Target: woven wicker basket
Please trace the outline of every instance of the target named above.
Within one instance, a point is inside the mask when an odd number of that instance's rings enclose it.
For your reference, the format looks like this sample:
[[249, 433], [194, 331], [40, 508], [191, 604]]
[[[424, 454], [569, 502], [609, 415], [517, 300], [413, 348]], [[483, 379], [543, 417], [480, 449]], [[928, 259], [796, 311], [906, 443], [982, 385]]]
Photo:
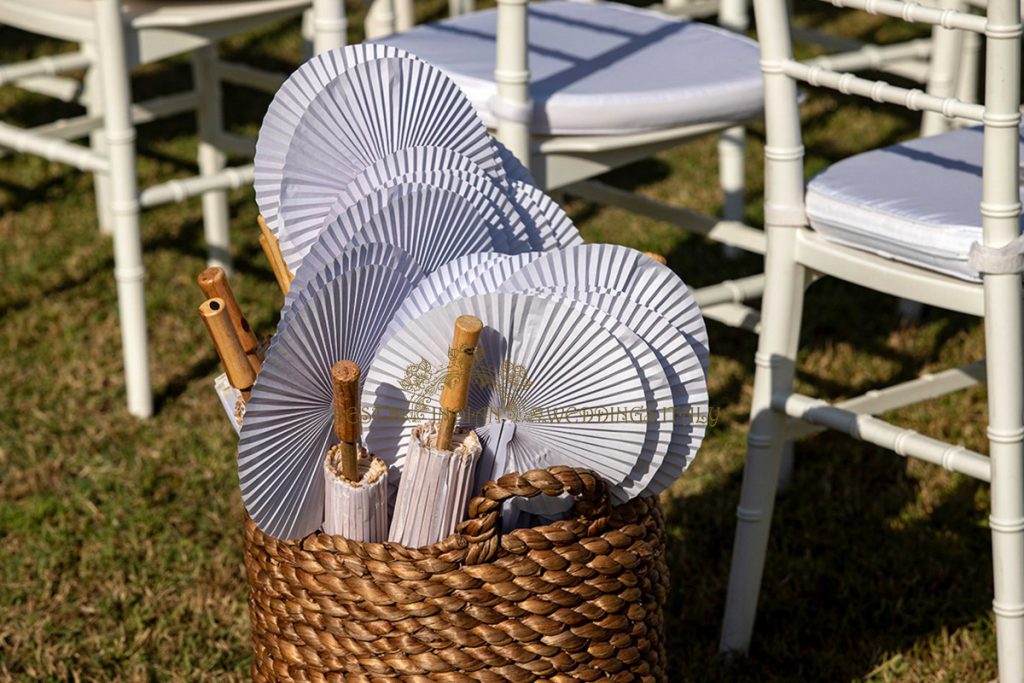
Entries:
[[[610, 509], [605, 483], [590, 471], [556, 467], [501, 477], [470, 503], [469, 517], [452, 536], [435, 545], [413, 550], [394, 544], [364, 544], [318, 533], [294, 542], [267, 537], [249, 520], [246, 532], [246, 562], [254, 646], [253, 678], [257, 681], [597, 681], [665, 681], [662, 608], [668, 589], [663, 516], [656, 497], [640, 498]], [[573, 519], [499, 535], [501, 502], [515, 496], [558, 495], [565, 491], [577, 498]]]

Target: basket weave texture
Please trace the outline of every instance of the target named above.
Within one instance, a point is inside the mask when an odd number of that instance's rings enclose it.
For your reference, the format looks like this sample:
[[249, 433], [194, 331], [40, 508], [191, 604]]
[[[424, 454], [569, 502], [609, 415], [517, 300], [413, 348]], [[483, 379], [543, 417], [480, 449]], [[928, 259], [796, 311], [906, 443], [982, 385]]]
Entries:
[[[661, 608], [667, 596], [668, 575], [664, 552], [664, 518], [656, 497], [638, 498], [611, 508], [605, 483], [590, 471], [561, 467], [506, 475], [484, 487], [483, 495], [471, 500], [468, 517], [452, 536], [433, 546], [413, 549], [390, 543], [361, 543], [317, 533], [296, 541], [283, 541], [266, 536], [249, 520], [246, 529], [246, 561], [254, 651], [254, 681], [558, 681], [666, 681]], [[509, 498], [565, 493], [577, 498], [572, 519], [500, 535], [500, 504]]]

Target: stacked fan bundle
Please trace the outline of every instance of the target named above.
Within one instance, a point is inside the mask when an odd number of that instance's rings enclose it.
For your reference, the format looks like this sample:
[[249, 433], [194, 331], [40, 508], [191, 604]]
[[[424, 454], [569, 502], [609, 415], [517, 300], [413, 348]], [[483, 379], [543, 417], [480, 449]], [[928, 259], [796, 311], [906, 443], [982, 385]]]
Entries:
[[[585, 245], [566, 214], [534, 185], [522, 166], [492, 138], [458, 88], [438, 70], [414, 56], [386, 46], [360, 45], [326, 53], [307, 63], [289, 78], [273, 101], [260, 132], [256, 160], [256, 201], [293, 277], [277, 327], [243, 412], [238, 465], [243, 501], [254, 522], [269, 535], [291, 540], [319, 530], [324, 521], [324, 458], [337, 442], [331, 367], [344, 358], [362, 369], [361, 410], [364, 447], [386, 464], [390, 499], [401, 486], [414, 431], [441, 413], [452, 330], [460, 316], [474, 316], [483, 323], [459, 421], [482, 450], [470, 489], [508, 472], [563, 465], [592, 469], [605, 479], [617, 501], [664, 491], [693, 459], [704, 435], [707, 412], [707, 335], [700, 312], [683, 282], [669, 269], [644, 254], [616, 245]], [[568, 506], [555, 498], [553, 502], [524, 504], [522, 511], [551, 518]]]

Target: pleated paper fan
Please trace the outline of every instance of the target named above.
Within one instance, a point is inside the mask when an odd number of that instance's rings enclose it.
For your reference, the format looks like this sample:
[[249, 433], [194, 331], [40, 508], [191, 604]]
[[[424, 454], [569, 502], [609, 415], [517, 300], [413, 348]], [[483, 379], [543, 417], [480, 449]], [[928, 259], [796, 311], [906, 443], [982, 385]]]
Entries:
[[291, 74], [275, 95], [262, 122], [257, 141], [254, 164], [254, 183], [258, 207], [268, 225], [277, 235], [280, 231], [278, 214], [283, 176], [282, 170], [294, 132], [309, 105], [329, 83], [356, 64], [377, 59], [398, 57], [413, 58], [409, 53], [384, 45], [365, 43], [328, 51], [312, 58]]
[[583, 244], [583, 240], [576, 226], [560, 206], [539, 188], [522, 181], [512, 181], [511, 186], [511, 193], [515, 199], [515, 204], [527, 226], [531, 249], [535, 251], [549, 251]]
[[[671, 402], [659, 404], [660, 418], [670, 428], [671, 437], [663, 458], [655, 469], [648, 468], [640, 461], [624, 488], [630, 496], [645, 494], [656, 495], [670, 487], [680, 475], [693, 461], [703, 441], [706, 431], [709, 402], [705, 372], [689, 340], [660, 313], [630, 300], [619, 292], [593, 289], [589, 291], [548, 288], [528, 289], [524, 293], [547, 297], [565, 296], [598, 308], [622, 323], [650, 346], [665, 372], [671, 392]], [[507, 285], [501, 291], [516, 291]]]
[[312, 199], [321, 194], [324, 199], [322, 210], [326, 212], [335, 196], [360, 173], [375, 162], [399, 150], [415, 147], [436, 147], [454, 150], [472, 158], [482, 171], [499, 180], [504, 180], [504, 171], [488, 132], [459, 88], [439, 70], [419, 60], [390, 58], [360, 63], [350, 68], [329, 84], [309, 106], [294, 133], [284, 165], [280, 207], [283, 237], [287, 238], [293, 221], [310, 217]]
[[461, 289], [458, 283], [470, 273], [492, 262], [509, 258], [508, 255], [495, 252], [471, 252], [453, 259], [441, 265], [432, 272], [427, 274], [411, 292], [396, 313], [385, 335], [385, 339], [389, 339], [396, 332], [431, 309], [444, 305], [457, 298], [462, 298]]
[[484, 426], [505, 421], [515, 423], [512, 451], [491, 443], [478, 466], [478, 482], [510, 471], [564, 464], [593, 469], [614, 486], [627, 479], [648, 438], [648, 423], [631, 419], [632, 411], [645, 409], [648, 400], [641, 371], [620, 338], [592, 317], [593, 309], [576, 302], [516, 294], [494, 293], [459, 300], [426, 313], [383, 344], [367, 376], [363, 399], [373, 414], [364, 434], [368, 448], [392, 466], [397, 479], [412, 428], [439, 408], [439, 392], [447, 367], [448, 344], [456, 317], [471, 313], [486, 324], [477, 349], [467, 408], [460, 419], [488, 434]]
[[[379, 212], [386, 209], [386, 203], [399, 196], [416, 192], [437, 195], [430, 188], [457, 195], [473, 206], [476, 213], [487, 220], [500, 234], [496, 247], [503, 252], [513, 253], [530, 250], [529, 231], [518, 210], [504, 190], [483, 174], [457, 170], [433, 170], [421, 172], [411, 172], [399, 177], [388, 179], [376, 186], [354, 183], [338, 195], [322, 227], [314, 227], [310, 222], [302, 231], [290, 229], [287, 237], [282, 242], [282, 254], [292, 272], [297, 272], [305, 256], [313, 246], [323, 230], [334, 224], [351, 223], [353, 207], [362, 207], [367, 211]], [[414, 224], [405, 226], [409, 234], [423, 233], [426, 229]], [[453, 233], [458, 228], [452, 225], [447, 232]]]
[[[471, 184], [482, 187], [482, 191], [488, 195], [502, 194], [504, 206], [512, 206], [502, 184], [495, 187], [494, 179], [482, 172], [471, 158], [456, 151], [434, 147], [417, 147], [397, 151], [373, 163], [342, 186], [295, 196], [290, 199], [291, 216], [286, 237], [282, 237], [282, 243], [292, 252], [304, 253], [303, 245], [307, 245], [328, 225], [335, 221], [344, 210], [363, 197], [382, 188], [410, 182], [423, 182], [432, 178], [457, 175], [463, 178], [471, 178]], [[519, 230], [524, 233], [526, 229], [524, 224]]]
[[407, 252], [426, 274], [460, 255], [478, 252], [502, 252], [508, 250], [507, 229], [504, 224], [505, 217], [483, 196], [472, 191], [460, 194], [455, 191], [426, 184], [408, 184], [400, 186], [385, 188], [361, 200], [320, 233], [316, 243], [304, 256], [295, 271], [298, 287], [304, 287], [309, 275], [325, 268], [347, 249], [358, 244], [381, 243], [393, 245]]
[[426, 277], [407, 299], [395, 317], [385, 336], [388, 340], [402, 327], [434, 307], [446, 305], [458, 299], [496, 291], [517, 292], [551, 298], [566, 297], [594, 307], [622, 323], [629, 329], [623, 336], [636, 334], [646, 342], [657, 357], [668, 379], [672, 394], [670, 400], [659, 399], [656, 409], [664, 430], [671, 434], [663, 459], [656, 467], [648, 466], [649, 460], [640, 459], [623, 489], [630, 497], [644, 492], [656, 494], [670, 486], [695, 457], [703, 440], [708, 412], [708, 397], [705, 371], [689, 339], [657, 311], [640, 304], [621, 292], [607, 288], [533, 287], [512, 276], [522, 271], [531, 261], [549, 256], [538, 252], [516, 256], [490, 255], [486, 258], [462, 259], [454, 262], [447, 268]]
[[508, 182], [513, 183], [517, 182], [536, 187], [537, 183], [535, 179], [529, 171], [517, 157], [501, 143], [496, 138], [492, 138], [492, 143], [500, 160]]
[[[373, 164], [358, 175], [335, 197], [324, 220], [324, 225], [329, 224], [349, 206], [363, 197], [382, 187], [409, 182], [423, 182], [425, 178], [440, 177], [440, 173], [473, 178], [472, 183], [476, 186], [480, 185], [479, 179], [490, 185], [483, 185], [486, 193], [505, 192], [504, 183], [496, 183], [492, 177], [484, 173], [471, 158], [457, 151], [434, 147], [415, 147], [398, 151]], [[297, 225], [294, 230], [301, 230]]]
[[707, 331], [702, 314], [688, 287], [672, 270], [637, 251], [624, 246], [605, 244], [586, 244], [555, 251], [549, 251], [511, 276], [508, 281], [511, 290], [517, 291], [542, 288], [615, 291], [626, 295], [629, 300], [653, 310], [665, 317], [686, 337], [700, 361], [703, 372], [707, 376], [709, 356]]
[[425, 276], [398, 310], [385, 335], [386, 340], [408, 324], [433, 308], [442, 307], [460, 298], [497, 291], [497, 286], [477, 285], [480, 280], [493, 277], [493, 273], [502, 273], [501, 281], [534, 259], [540, 257], [541, 252], [527, 252], [522, 254], [478, 253], [469, 254], [452, 260]]
[[277, 538], [292, 539], [314, 532], [323, 521], [323, 458], [328, 448], [336, 441], [332, 427], [332, 388], [330, 369], [336, 361], [349, 358], [365, 369], [371, 366], [382, 334], [397, 307], [413, 287], [401, 272], [385, 265], [366, 265], [342, 273], [309, 299], [274, 337], [246, 408], [239, 447], [238, 468], [243, 501], [250, 516], [261, 530]]
[[345, 250], [317, 271], [306, 270], [302, 279], [296, 279], [285, 297], [277, 330], [279, 332], [287, 325], [292, 313], [300, 308], [330, 282], [348, 271], [366, 266], [386, 266], [399, 272], [410, 284], [417, 285], [424, 277], [423, 270], [408, 253], [397, 247], [381, 243], [358, 244]]

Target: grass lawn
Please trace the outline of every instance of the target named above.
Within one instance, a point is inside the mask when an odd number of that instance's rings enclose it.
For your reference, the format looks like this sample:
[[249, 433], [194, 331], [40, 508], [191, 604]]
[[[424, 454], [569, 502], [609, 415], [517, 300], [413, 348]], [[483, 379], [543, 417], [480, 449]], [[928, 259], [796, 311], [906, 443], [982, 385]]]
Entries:
[[[34, 157], [0, 158], [0, 387], [5, 400], [0, 416], [0, 678], [15, 680], [243, 680], [250, 660], [242, 554], [242, 511], [234, 460], [236, 441], [211, 388], [219, 363], [195, 311], [202, 298], [194, 282], [205, 261], [198, 199], [143, 214], [150, 344], [158, 413], [152, 421], [135, 421], [124, 408], [111, 241], [97, 230], [91, 177]], [[987, 681], [996, 677], [986, 485], [828, 434], [801, 442], [793, 487], [778, 503], [754, 644], [749, 658], [731, 665], [715, 657], [742, 465], [755, 339], [711, 323], [711, 398], [722, 414], [695, 464], [663, 498], [668, 512], [673, 590], [666, 608], [672, 681]], [[825, 280], [809, 291], [799, 369], [800, 388], [834, 399], [984, 356], [981, 328], [975, 319], [928, 309], [919, 323], [901, 328], [894, 299]], [[757, 272], [760, 259], [724, 260], [717, 248], [662, 224], [570, 199], [569, 208], [588, 241], [621, 243], [666, 254], [672, 267], [692, 286]], [[915, 135], [917, 117], [872, 103], [811, 91], [805, 104], [809, 173], [857, 151]], [[719, 209], [714, 139], [706, 139], [609, 175], [612, 183], [713, 213]], [[246, 189], [231, 194], [237, 273], [233, 282], [243, 308], [259, 333], [272, 331], [281, 296], [258, 245], [254, 194]], [[913, 429], [985, 452], [983, 388], [898, 412]], [[190, 115], [143, 126], [138, 140], [142, 183], [193, 173], [196, 135]], [[298, 61], [300, 41], [296, 24], [232, 40], [224, 50], [235, 58], [285, 70]], [[841, 34], [886, 42], [906, 36], [888, 21], [807, 6], [799, 19]], [[29, 126], [78, 109], [0, 88], [0, 115], [4, 121]], [[229, 87], [224, 98], [234, 130], [255, 135], [269, 99]], [[142, 69], [134, 82], [137, 96], [152, 96], [189, 83], [186, 61]], [[0, 26], [0, 62], [69, 49]], [[763, 130], [753, 129], [748, 150], [748, 219], [760, 224]], [[421, 14], [438, 14], [441, 3], [435, 0]]]

